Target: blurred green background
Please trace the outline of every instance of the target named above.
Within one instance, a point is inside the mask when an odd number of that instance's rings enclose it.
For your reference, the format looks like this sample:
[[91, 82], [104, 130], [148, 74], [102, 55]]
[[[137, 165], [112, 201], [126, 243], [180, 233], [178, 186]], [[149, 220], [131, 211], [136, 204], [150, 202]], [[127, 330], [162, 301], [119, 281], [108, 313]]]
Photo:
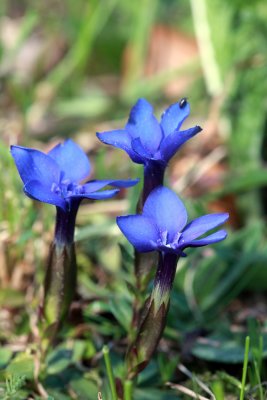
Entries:
[[[267, 252], [266, 222], [267, 204], [267, 171], [265, 165], [267, 158], [267, 57], [266, 49], [267, 27], [267, 2], [259, 0], [231, 0], [148, 0], [138, 1], [116, 0], [0, 0], [0, 303], [0, 338], [2, 346], [1, 382], [5, 379], [8, 368], [14, 373], [14, 351], [26, 352], [32, 346], [31, 335], [33, 313], [38, 303], [38, 288], [41, 284], [49, 243], [53, 235], [54, 207], [30, 201], [22, 193], [22, 185], [9, 153], [9, 145], [18, 144], [47, 151], [60, 140], [70, 136], [87, 151], [94, 166], [92, 176], [96, 178], [133, 178], [142, 174], [141, 167], [132, 164], [122, 151], [105, 146], [97, 141], [95, 132], [123, 127], [133, 104], [141, 97], [145, 97], [154, 105], [157, 116], [170, 104], [185, 96], [191, 104], [191, 114], [187, 126], [198, 124], [203, 127], [203, 132], [182, 148], [169, 166], [166, 182], [186, 201], [191, 219], [207, 211], [230, 211], [229, 238], [222, 244], [210, 249], [193, 250], [187, 259], [182, 261], [178, 270], [164, 343], [150, 370], [143, 378], [143, 392], [135, 392], [135, 399], [165, 399], [163, 391], [154, 389], [172, 378], [175, 368], [170, 362], [169, 372], [164, 369], [164, 357], [171, 351], [175, 357], [182, 352], [187, 360], [191, 354], [200, 359], [225, 363], [242, 362], [244, 334], [266, 326]], [[121, 374], [122, 357], [120, 348], [130, 323], [132, 294], [128, 285], [134, 283], [130, 246], [126, 244], [115, 225], [115, 216], [134, 209], [140, 188], [135, 188], [108, 202], [86, 203], [79, 211], [76, 233], [79, 269], [79, 293], [69, 328], [62, 334], [61, 353], [64, 363], [58, 366], [51, 356], [41, 378], [49, 393], [57, 399], [71, 398], [69, 387], [81, 399], [88, 399], [88, 381], [92, 390], [103, 386], [101, 367], [97, 362], [102, 345], [108, 341], [113, 343], [116, 373]], [[203, 329], [221, 342], [226, 350], [219, 354], [211, 344], [204, 346], [197, 340]], [[75, 380], [71, 374], [58, 388], [54, 377], [74, 369]], [[89, 371], [77, 373], [77, 362], [90, 367]], [[33, 391], [32, 376], [26, 374], [29, 379], [26, 386]], [[264, 337], [261, 355], [267, 350]], [[215, 376], [214, 383], [224, 381]], [[211, 370], [208, 363], [205, 371]]]

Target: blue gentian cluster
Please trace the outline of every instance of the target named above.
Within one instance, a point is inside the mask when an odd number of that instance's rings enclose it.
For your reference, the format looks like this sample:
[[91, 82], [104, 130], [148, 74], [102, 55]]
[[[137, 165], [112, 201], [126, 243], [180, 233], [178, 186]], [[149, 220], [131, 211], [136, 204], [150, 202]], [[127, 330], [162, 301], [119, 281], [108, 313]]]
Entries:
[[[190, 108], [188, 101], [184, 98], [172, 105], [162, 114], [160, 122], [154, 117], [152, 105], [144, 99], [139, 99], [132, 109], [126, 126], [122, 129], [97, 133], [97, 137], [104, 143], [124, 150], [133, 162], [143, 165], [144, 179], [143, 189], [140, 197], [137, 214], [117, 217], [117, 225], [138, 253], [156, 252], [158, 256], [158, 263], [152, 291], [144, 307], [137, 327], [135, 340], [130, 345], [127, 357], [129, 377], [133, 377], [147, 365], [156, 347], [164, 329], [171, 290], [179, 257], [184, 257], [186, 248], [204, 246], [222, 241], [228, 233], [222, 229], [213, 232], [229, 218], [228, 213], [210, 214], [198, 218], [188, 223], [186, 209], [180, 198], [171, 190], [164, 186], [164, 174], [170, 160], [184, 143], [202, 130], [198, 125], [185, 130], [181, 129], [184, 120], [189, 116]], [[73, 288], [76, 277], [76, 262], [74, 248], [74, 232], [76, 215], [82, 199], [107, 199], [116, 195], [118, 189], [135, 185], [138, 180], [87, 180], [90, 173], [90, 163], [84, 151], [72, 141], [68, 140], [58, 145], [46, 154], [36, 150], [12, 145], [11, 152], [24, 185], [24, 192], [30, 198], [54, 205], [57, 210], [55, 236], [51, 249], [45, 284], [45, 292], [44, 313], [51, 323], [62, 319], [66, 314], [73, 296]], [[106, 189], [109, 184], [112, 188]]]
[[[163, 113], [159, 123], [154, 115], [152, 106], [144, 99], [139, 99], [132, 109], [127, 123], [124, 129], [96, 134], [102, 142], [122, 149], [127, 152], [132, 161], [144, 165], [144, 185], [137, 210], [138, 214], [117, 218], [117, 224], [130, 243], [134, 246], [137, 252], [145, 253], [158, 251], [158, 264], [152, 292], [139, 316], [138, 327], [135, 341], [131, 344], [127, 355], [128, 373], [131, 378], [141, 371], [147, 364], [156, 348], [165, 326], [170, 294], [179, 257], [185, 256], [185, 249], [189, 247], [199, 247], [223, 241], [227, 234], [225, 230], [219, 230], [210, 234], [209, 232], [221, 225], [228, 219], [229, 215], [225, 213], [206, 215], [196, 219], [187, 224], [187, 212], [182, 202], [174, 192], [163, 186], [165, 170], [170, 160], [184, 143], [202, 130], [198, 125], [186, 130], [181, 130], [181, 126], [190, 113], [190, 108], [188, 100], [184, 98], [172, 105]], [[145, 257], [140, 257], [136, 252], [135, 257], [136, 275], [139, 289], [141, 277], [148, 274], [152, 266]]]

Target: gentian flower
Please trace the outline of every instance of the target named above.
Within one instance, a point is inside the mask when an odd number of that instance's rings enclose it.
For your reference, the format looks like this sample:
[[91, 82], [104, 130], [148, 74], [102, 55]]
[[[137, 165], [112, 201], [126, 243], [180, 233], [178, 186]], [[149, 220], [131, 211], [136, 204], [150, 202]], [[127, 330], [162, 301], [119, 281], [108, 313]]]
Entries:
[[[56, 217], [55, 236], [51, 248], [45, 280], [44, 314], [50, 322], [57, 322], [63, 319], [67, 312], [75, 290], [76, 274], [76, 261], [74, 245], [74, 231], [77, 212], [82, 199], [106, 199], [112, 197], [118, 192], [118, 188], [134, 186], [138, 180], [94, 180], [83, 183], [90, 173], [90, 163], [86, 155], [80, 147], [71, 140], [67, 140], [63, 143], [56, 146], [46, 154], [38, 150], [16, 146], [11, 146], [11, 152], [24, 185], [24, 192], [30, 198], [56, 206], [57, 213]], [[107, 184], [117, 188], [101, 191]]]
[[106, 199], [114, 196], [118, 191], [118, 189], [99, 191], [107, 185], [115, 186], [116, 188], [129, 187], [136, 184], [139, 180], [94, 180], [82, 183], [87, 178], [90, 173], [91, 168], [90, 163], [86, 155], [80, 147], [71, 140], [66, 140], [64, 143], [56, 145], [53, 149], [46, 154], [38, 150], [16, 146], [11, 146], [11, 153], [14, 159], [19, 173], [24, 185], [24, 192], [30, 198], [55, 205], [60, 218], [65, 215], [65, 221], [57, 221], [68, 225], [64, 227], [62, 226], [56, 231], [55, 240], [64, 242], [73, 242], [74, 226], [77, 211], [81, 201], [86, 198], [91, 199]]
[[140, 252], [160, 251], [166, 253], [172, 253], [178, 256], [185, 256], [184, 249], [190, 247], [199, 247], [215, 243], [224, 240], [227, 234], [225, 230], [220, 230], [203, 238], [202, 235], [224, 223], [229, 217], [228, 213], [211, 214], [200, 217], [187, 224], [187, 214], [186, 209], [183, 203], [175, 193], [166, 187], [157, 187], [149, 196], [145, 202], [142, 215], [134, 215], [122, 217], [117, 217], [118, 226], [133, 246]]
[[190, 110], [189, 102], [184, 98], [172, 105], [162, 114], [160, 123], [153, 114], [153, 109], [150, 103], [144, 99], [139, 99], [132, 109], [127, 123], [124, 129], [122, 129], [97, 133], [97, 137], [104, 143], [120, 148], [127, 152], [134, 163], [144, 164], [144, 181], [143, 204], [149, 194], [154, 188], [163, 184], [164, 171], [169, 161], [184, 143], [202, 130], [198, 125], [186, 130], [180, 130], [183, 122], [189, 116]]
[[136, 339], [128, 351], [127, 359], [129, 372], [129, 377], [133, 377], [146, 366], [153, 354], [159, 341], [165, 326], [167, 312], [169, 305], [170, 293], [175, 275], [177, 263], [180, 256], [185, 256], [185, 249], [189, 247], [200, 247], [219, 242], [225, 239], [227, 235], [226, 231], [222, 229], [210, 234], [208, 232], [224, 223], [229, 217], [228, 213], [211, 214], [200, 217], [187, 224], [187, 212], [182, 202], [174, 192], [165, 187], [158, 187], [152, 191], [145, 202], [142, 215], [133, 215], [117, 218], [117, 224], [130, 243], [140, 252], [159, 251], [159, 261], [151, 295], [145, 306]]

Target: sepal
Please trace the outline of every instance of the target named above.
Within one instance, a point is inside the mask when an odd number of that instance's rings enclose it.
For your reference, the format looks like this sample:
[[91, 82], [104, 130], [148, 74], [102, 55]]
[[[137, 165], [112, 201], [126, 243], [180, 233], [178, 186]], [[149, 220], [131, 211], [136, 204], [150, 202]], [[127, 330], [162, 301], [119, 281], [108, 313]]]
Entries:
[[49, 332], [50, 337], [51, 335], [51, 328], [52, 326], [53, 336], [56, 334], [65, 318], [67, 317], [71, 303], [75, 293], [74, 288], [76, 287], [77, 273], [77, 269], [75, 249], [74, 243], [68, 244], [59, 244], [55, 242], [51, 243], [50, 251], [45, 278], [44, 289], [44, 294], [42, 310], [44, 324]]
[[169, 300], [166, 305], [165, 301], [157, 309], [153, 299], [150, 299], [149, 306], [145, 306], [146, 311], [144, 316], [141, 316], [141, 324], [137, 334], [136, 340], [134, 342], [130, 347], [126, 356], [126, 360], [128, 373], [128, 379], [132, 379], [142, 371], [147, 366], [156, 349], [165, 327], [167, 314], [169, 306]]

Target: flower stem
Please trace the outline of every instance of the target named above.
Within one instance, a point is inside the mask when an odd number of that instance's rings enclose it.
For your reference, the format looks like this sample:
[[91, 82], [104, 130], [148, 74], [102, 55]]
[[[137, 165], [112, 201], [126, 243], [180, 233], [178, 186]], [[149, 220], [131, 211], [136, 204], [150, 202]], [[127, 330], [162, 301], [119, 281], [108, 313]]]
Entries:
[[[139, 324], [140, 313], [140, 309], [143, 307], [144, 303], [141, 299], [145, 297], [148, 285], [152, 278], [154, 271], [153, 267], [157, 264], [158, 260], [158, 255], [156, 252], [148, 254], [144, 253], [138, 253], [135, 249], [134, 261], [134, 265], [136, 282], [136, 286], [139, 294], [139, 298], [136, 298], [133, 308], [133, 314], [132, 327], [136, 329]], [[163, 185], [165, 166], [164, 164], [157, 162], [151, 161], [144, 165], [144, 175], [143, 190], [140, 196], [137, 206], [137, 213], [141, 213], [145, 202], [150, 193], [157, 187]]]
[[46, 322], [53, 327], [53, 332], [56, 333], [67, 314], [75, 293], [77, 274], [77, 270], [75, 248], [74, 243], [67, 245], [59, 245], [53, 242], [50, 248], [50, 255], [48, 261], [44, 285], [44, 297], [43, 312]]
[[178, 258], [175, 254], [167, 253], [160, 253], [158, 266], [153, 289], [151, 294], [140, 313], [139, 326], [136, 337], [130, 346], [126, 356], [126, 360], [128, 367], [128, 378], [131, 379], [143, 370], [147, 365], [156, 349], [165, 327], [167, 314], [169, 306], [170, 293], [175, 275]]
[[66, 211], [65, 211], [59, 207], [56, 208], [56, 214], [55, 237], [55, 242], [58, 244], [64, 244], [64, 245], [68, 244], [73, 243], [74, 239], [74, 234], [76, 217], [79, 205], [79, 203], [76, 203], [72, 202], [70, 210]]
[[110, 386], [111, 390], [112, 398], [112, 400], [118, 400], [116, 389], [116, 385], [114, 377], [110, 359], [109, 354], [109, 348], [106, 346], [104, 346], [102, 351], [103, 353], [106, 369]]
[[45, 320], [42, 329], [49, 334], [49, 342], [51, 343], [68, 313], [70, 305], [73, 299], [75, 293], [77, 276], [77, 270], [74, 237], [75, 221], [79, 205], [79, 201], [70, 202], [70, 209], [66, 211], [57, 206], [55, 232], [55, 236], [50, 248], [44, 284], [43, 316]]
[[163, 185], [164, 175], [166, 165], [163, 164], [158, 162], [152, 161], [151, 161], [144, 165], [144, 175], [143, 190], [138, 203], [138, 211], [141, 212], [143, 208], [143, 206], [146, 200], [149, 195], [156, 187], [161, 186]]

